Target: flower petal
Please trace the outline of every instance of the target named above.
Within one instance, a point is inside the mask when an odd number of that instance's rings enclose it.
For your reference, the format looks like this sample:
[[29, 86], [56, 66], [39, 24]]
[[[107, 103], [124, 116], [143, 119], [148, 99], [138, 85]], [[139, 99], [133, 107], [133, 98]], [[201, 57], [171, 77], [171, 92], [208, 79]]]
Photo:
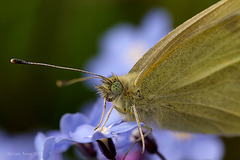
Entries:
[[60, 121], [60, 127], [61, 133], [67, 136], [70, 132], [74, 132], [78, 126], [86, 123], [89, 121], [87, 117], [84, 115], [80, 113], [78, 113], [72, 114], [68, 113], [63, 115]]
[[48, 158], [52, 152], [55, 144], [55, 137], [51, 136], [53, 137], [48, 137], [44, 140], [43, 147], [43, 155], [42, 153], [43, 160], [48, 159]]
[[80, 143], [87, 143], [91, 142], [92, 136], [94, 132], [95, 127], [92, 126], [87, 124], [83, 124], [85, 125], [82, 125], [78, 127], [77, 128], [75, 132], [72, 132], [70, 136], [71, 136], [71, 138]]
[[[114, 125], [111, 129], [112, 132], [119, 133], [123, 133], [133, 129], [139, 126], [137, 124], [135, 121], [131, 121], [129, 122], [123, 122], [117, 125]], [[143, 123], [140, 124], [143, 126]]]

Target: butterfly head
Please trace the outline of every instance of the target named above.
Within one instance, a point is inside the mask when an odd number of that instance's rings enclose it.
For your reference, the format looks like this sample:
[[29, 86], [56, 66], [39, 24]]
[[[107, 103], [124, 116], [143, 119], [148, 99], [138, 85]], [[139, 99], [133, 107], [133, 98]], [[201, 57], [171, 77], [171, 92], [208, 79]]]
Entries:
[[113, 101], [119, 96], [123, 93], [124, 86], [123, 85], [116, 75], [113, 75], [113, 76], [107, 79], [103, 79], [102, 84], [103, 85], [97, 85], [95, 86], [100, 94], [104, 99], [105, 97], [107, 101], [111, 102]]

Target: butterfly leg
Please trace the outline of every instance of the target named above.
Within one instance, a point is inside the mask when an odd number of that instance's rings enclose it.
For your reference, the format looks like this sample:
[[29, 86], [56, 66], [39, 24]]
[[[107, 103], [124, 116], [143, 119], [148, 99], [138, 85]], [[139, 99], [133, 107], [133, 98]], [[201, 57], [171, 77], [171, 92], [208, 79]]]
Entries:
[[136, 107], [135, 109], [135, 105], [132, 106], [132, 107], [135, 118], [137, 123], [138, 127], [142, 142], [142, 155], [144, 153], [145, 147], [145, 143], [142, 129], [139, 118], [137, 112]]
[[103, 111], [101, 117], [101, 119], [98, 125], [97, 126], [94, 130], [98, 129], [101, 124], [102, 123], [105, 112], [106, 106], [106, 99], [104, 97], [104, 104]]
[[112, 111], [114, 107], [115, 106], [112, 106], [109, 111], [106, 117], [106, 119], [100, 129], [100, 132], [102, 130], [109, 118]]

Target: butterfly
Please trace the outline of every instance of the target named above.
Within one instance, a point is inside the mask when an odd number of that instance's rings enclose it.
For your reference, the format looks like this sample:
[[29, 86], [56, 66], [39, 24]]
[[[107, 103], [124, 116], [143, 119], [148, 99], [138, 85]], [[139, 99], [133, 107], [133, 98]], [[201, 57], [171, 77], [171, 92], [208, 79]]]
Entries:
[[[56, 66], [47, 64], [28, 62], [16, 59], [11, 59], [11, 63], [43, 65], [58, 68], [75, 70], [93, 75], [95, 76], [81, 79], [82, 80], [97, 78], [102, 79], [102, 85], [96, 86], [97, 90], [104, 99], [104, 109], [106, 106], [106, 101], [112, 102], [114, 107], [122, 116], [125, 121], [137, 121], [144, 149], [144, 136], [141, 128], [140, 121], [148, 125], [171, 130], [189, 132], [226, 135], [238, 135], [240, 132], [240, 0], [222, 0], [188, 20], [184, 23], [172, 31], [162, 39], [147, 52], [143, 56], [126, 75], [120, 76], [113, 75], [109, 78], [93, 73], [77, 69]], [[149, 131], [152, 128], [148, 127]]]

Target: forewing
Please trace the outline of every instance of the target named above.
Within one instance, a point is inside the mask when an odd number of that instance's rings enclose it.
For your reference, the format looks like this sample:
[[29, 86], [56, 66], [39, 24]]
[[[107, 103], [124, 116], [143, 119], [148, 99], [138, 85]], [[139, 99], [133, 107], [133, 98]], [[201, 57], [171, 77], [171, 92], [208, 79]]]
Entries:
[[197, 28], [201, 28], [201, 26], [206, 26], [209, 24], [207, 23], [198, 24], [200, 20], [201, 22], [203, 18], [211, 12], [212, 12], [227, 2], [226, 0], [217, 3], [187, 21], [175, 29], [166, 36], [163, 38], [156, 44], [146, 53], [142, 56], [134, 66], [129, 72], [130, 73], [136, 72], [140, 72], [139, 77], [135, 82], [140, 81], [142, 77], [146, 71], [149, 67], [150, 66], [157, 61], [168, 51], [180, 45], [180, 42], [185, 39], [191, 36], [196, 29]]
[[[222, 1], [218, 3], [196, 16], [197, 20], [191, 19], [178, 28], [162, 40], [164, 47], [154, 46], [155, 53], [150, 54], [151, 59], [141, 71], [135, 83], [140, 86], [143, 97], [154, 99], [162, 103], [173, 116], [183, 116], [187, 123], [183, 121], [173, 122], [165, 116], [164, 125], [165, 128], [181, 130], [194, 131], [198, 123], [200, 124], [200, 120], [204, 121], [201, 130], [207, 133], [227, 133], [231, 134], [240, 133], [240, 0], [230, 0], [228, 1]], [[212, 125], [212, 127], [205, 127], [207, 123]], [[174, 123], [179, 124], [178, 126], [172, 124]], [[157, 44], [161, 45], [161, 41]]]

